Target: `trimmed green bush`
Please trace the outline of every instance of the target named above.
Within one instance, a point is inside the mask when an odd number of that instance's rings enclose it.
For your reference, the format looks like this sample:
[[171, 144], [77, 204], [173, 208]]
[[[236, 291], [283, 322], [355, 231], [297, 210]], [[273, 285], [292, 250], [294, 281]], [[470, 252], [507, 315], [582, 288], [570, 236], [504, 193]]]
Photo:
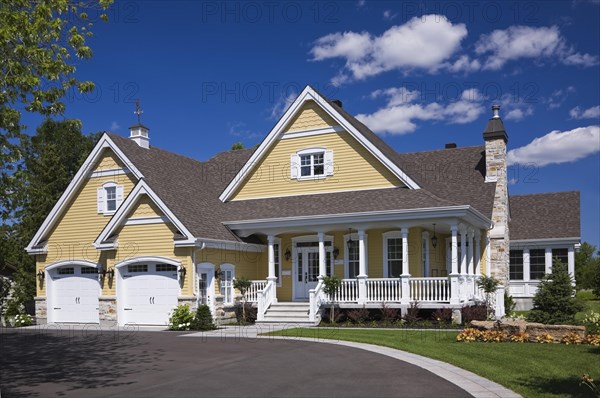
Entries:
[[552, 268], [552, 272], [544, 276], [533, 299], [534, 305], [528, 316], [528, 321], [549, 324], [563, 324], [573, 323], [575, 314], [583, 308], [574, 297], [574, 288], [572, 284], [573, 280], [567, 270], [567, 266], [560, 261], [555, 259]]
[[206, 304], [199, 306], [193, 319], [191, 323], [191, 329], [194, 330], [207, 331], [216, 329], [216, 326], [213, 321], [212, 315], [210, 309]]
[[190, 330], [191, 324], [194, 317], [193, 313], [191, 312], [190, 307], [186, 304], [181, 304], [175, 308], [170, 316], [168, 327], [169, 327], [169, 330]]

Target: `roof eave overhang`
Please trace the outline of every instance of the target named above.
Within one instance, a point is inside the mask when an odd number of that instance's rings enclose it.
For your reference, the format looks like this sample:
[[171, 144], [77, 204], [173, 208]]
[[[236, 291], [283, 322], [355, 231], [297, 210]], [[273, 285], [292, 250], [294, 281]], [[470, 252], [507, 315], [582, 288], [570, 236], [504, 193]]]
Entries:
[[522, 239], [518, 239], [510, 240], [510, 246], [541, 246], [564, 245], [578, 245], [581, 241], [581, 237], [563, 237], [559, 238], [542, 238]]
[[196, 247], [203, 249], [215, 249], [236, 251], [249, 252], [262, 252], [266, 250], [266, 246], [261, 244], [247, 243], [248, 242], [223, 240], [204, 238], [196, 238]]
[[228, 221], [222, 223], [242, 237], [257, 233], [280, 233], [294, 229], [330, 230], [334, 228], [347, 229], [349, 225], [356, 229], [362, 226], [370, 226], [380, 223], [393, 223], [407, 226], [428, 220], [435, 220], [446, 219], [450, 223], [454, 222], [465, 221], [478, 228], [487, 229], [492, 225], [491, 220], [469, 205], [464, 206], [456, 206], [378, 211], [351, 213], [328, 214], [307, 216]]

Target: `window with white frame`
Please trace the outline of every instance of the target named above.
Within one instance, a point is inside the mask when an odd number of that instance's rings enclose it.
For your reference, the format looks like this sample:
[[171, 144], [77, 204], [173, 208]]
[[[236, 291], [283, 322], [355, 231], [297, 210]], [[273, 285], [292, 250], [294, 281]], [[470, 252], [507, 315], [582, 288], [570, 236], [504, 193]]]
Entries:
[[513, 249], [515, 250], [510, 250], [509, 255], [509, 280], [523, 280], [524, 268], [524, 259], [523, 250], [517, 249]]
[[553, 249], [552, 250], [552, 259], [561, 261], [563, 264], [567, 265], [568, 263], [568, 249], [566, 248], [555, 248]]
[[541, 280], [545, 274], [545, 249], [530, 249], [529, 254], [530, 252], [530, 280]]
[[97, 189], [97, 212], [108, 215], [114, 214], [122, 202], [124, 194], [123, 186], [117, 184], [113, 182], [107, 182]]
[[327, 176], [333, 175], [333, 152], [324, 148], [310, 148], [299, 151], [291, 156], [291, 178], [300, 180], [307, 179], [323, 178]]
[[230, 264], [224, 264], [220, 266], [222, 274], [220, 281], [220, 289], [224, 304], [233, 304], [234, 300], [234, 294], [233, 281], [235, 274], [234, 266]]
[[[345, 278], [356, 278], [360, 274], [359, 253], [359, 243], [358, 234], [354, 233], [355, 234], [348, 234], [344, 235], [344, 244], [345, 254], [344, 258], [345, 266]], [[367, 244], [367, 236], [365, 233], [364, 239], [365, 257], [365, 261], [368, 262], [368, 257], [366, 252], [368, 247]], [[368, 264], [366, 262], [365, 267], [366, 272], [368, 273]], [[352, 243], [349, 247], [348, 242], [351, 237]]]
[[389, 278], [399, 278], [402, 273], [402, 261], [403, 257], [402, 248], [402, 238], [400, 232], [394, 232], [384, 233], [384, 277]]

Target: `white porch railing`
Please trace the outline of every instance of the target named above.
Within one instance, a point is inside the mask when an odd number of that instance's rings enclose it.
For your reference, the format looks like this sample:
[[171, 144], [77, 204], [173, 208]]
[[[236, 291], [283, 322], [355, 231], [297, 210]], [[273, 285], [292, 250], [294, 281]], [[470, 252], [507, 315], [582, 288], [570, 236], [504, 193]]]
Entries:
[[334, 302], [338, 303], [357, 302], [359, 298], [358, 284], [356, 279], [343, 279], [341, 282], [341, 286], [333, 298]]
[[249, 289], [247, 290], [246, 295], [246, 301], [249, 303], [253, 303], [258, 301], [258, 292], [265, 289], [267, 282], [266, 280], [251, 280], [250, 282], [252, 283]]
[[267, 281], [265, 288], [262, 290], [257, 291], [257, 321], [264, 321], [264, 316], [267, 310], [270, 306], [275, 300], [275, 294], [276, 284], [272, 281]]
[[410, 289], [410, 295], [411, 301], [428, 302], [450, 302], [450, 288], [448, 278], [443, 277], [435, 278], [411, 278], [409, 279]]
[[379, 278], [368, 278], [366, 281], [366, 302], [397, 302], [401, 301], [401, 279]]
[[320, 317], [319, 312], [320, 307], [326, 300], [325, 293], [324, 295], [323, 288], [324, 284], [320, 279], [315, 288], [309, 290], [309, 320], [312, 322], [316, 322], [320, 321]]

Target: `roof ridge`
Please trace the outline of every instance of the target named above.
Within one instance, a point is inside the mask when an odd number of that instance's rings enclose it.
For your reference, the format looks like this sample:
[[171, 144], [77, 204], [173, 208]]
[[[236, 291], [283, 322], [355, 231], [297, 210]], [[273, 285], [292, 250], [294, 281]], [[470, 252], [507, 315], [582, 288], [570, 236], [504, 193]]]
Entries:
[[534, 196], [549, 195], [559, 194], [572, 193], [580, 193], [580, 191], [578, 190], [567, 190], [569, 191], [564, 191], [546, 192], [534, 193], [524, 194], [520, 194], [510, 195], [509, 198], [518, 197]]

